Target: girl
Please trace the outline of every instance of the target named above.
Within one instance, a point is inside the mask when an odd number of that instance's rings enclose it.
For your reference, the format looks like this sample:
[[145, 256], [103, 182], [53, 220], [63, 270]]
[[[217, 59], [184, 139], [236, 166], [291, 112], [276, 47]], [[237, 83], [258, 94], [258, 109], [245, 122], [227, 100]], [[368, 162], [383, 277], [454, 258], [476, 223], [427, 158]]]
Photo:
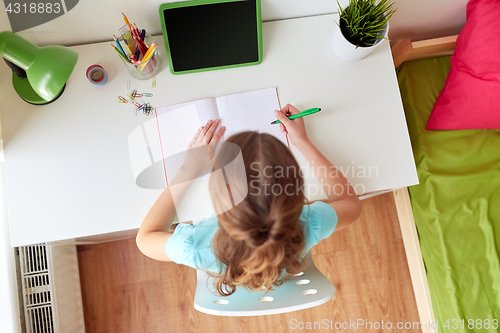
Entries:
[[[225, 182], [215, 181], [212, 175], [209, 185], [212, 202], [219, 215], [204, 220], [197, 225], [179, 224], [173, 232], [169, 232], [175, 213], [173, 195], [181, 196], [190, 184], [185, 179], [194, 179], [202, 170], [193, 170], [187, 165], [200, 167], [203, 163], [186, 162], [174, 179], [175, 193], [172, 185], [166, 188], [144, 219], [136, 239], [138, 247], [146, 256], [163, 261], [171, 261], [207, 271], [215, 277], [216, 289], [220, 295], [231, 295], [238, 285], [251, 290], [271, 289], [282, 284], [285, 279], [304, 270], [302, 258], [311, 248], [336, 230], [345, 228], [357, 219], [361, 212], [361, 203], [349, 182], [338, 170], [308, 139], [303, 118], [290, 120], [286, 117], [300, 112], [295, 107], [288, 105], [274, 114], [281, 122], [280, 129], [307, 160], [328, 197], [327, 203], [318, 202], [308, 205], [304, 193], [304, 182], [298, 164], [288, 148], [273, 136], [251, 132], [238, 133], [225, 141], [237, 145], [241, 151], [245, 168], [248, 194], [243, 199], [224, 211], [223, 207], [227, 207], [228, 190], [235, 197], [237, 180], [227, 173]], [[225, 131], [223, 126], [216, 132], [219, 120], [207, 122], [205, 127], [199, 129], [188, 149], [200, 148], [210, 151], [208, 143], [217, 143]], [[215, 164], [226, 165], [230, 161], [222, 143], [213, 160]], [[192, 154], [187, 160], [198, 154]]]

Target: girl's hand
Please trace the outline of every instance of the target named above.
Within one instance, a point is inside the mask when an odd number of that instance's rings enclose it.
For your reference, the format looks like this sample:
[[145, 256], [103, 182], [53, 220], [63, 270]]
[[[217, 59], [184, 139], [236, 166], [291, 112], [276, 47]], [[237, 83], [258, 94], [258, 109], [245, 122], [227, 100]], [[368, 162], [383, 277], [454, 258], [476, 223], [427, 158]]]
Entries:
[[205, 126], [198, 129], [193, 139], [188, 146], [187, 149], [190, 149], [209, 144], [211, 142], [218, 142], [222, 136], [225, 131], [225, 126], [222, 126], [216, 134], [215, 131], [220, 122], [218, 119], [214, 121], [209, 120]]
[[187, 148], [185, 158], [182, 169], [194, 177], [197, 177], [201, 174], [210, 170], [211, 166], [212, 152], [215, 149], [214, 144], [219, 141], [224, 133], [226, 128], [223, 126], [216, 132], [215, 132], [220, 122], [219, 120], [211, 121], [210, 119], [204, 127], [199, 128]]
[[303, 117], [290, 120], [286, 117], [301, 113], [293, 106], [288, 104], [280, 110], [275, 112], [276, 118], [282, 122], [279, 125], [281, 131], [289, 136], [291, 143], [295, 146], [300, 149], [309, 142], [304, 122]]

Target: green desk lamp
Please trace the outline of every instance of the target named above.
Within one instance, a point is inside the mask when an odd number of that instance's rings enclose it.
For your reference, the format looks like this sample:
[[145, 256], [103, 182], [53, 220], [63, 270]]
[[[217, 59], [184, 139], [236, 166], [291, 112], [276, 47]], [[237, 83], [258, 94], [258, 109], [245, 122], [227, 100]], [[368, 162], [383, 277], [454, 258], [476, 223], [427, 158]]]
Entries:
[[57, 99], [62, 93], [69, 77], [75, 66], [78, 57], [78, 53], [63, 46], [53, 46], [39, 47], [26, 40], [18, 35], [8, 31], [0, 32], [0, 56], [2, 56], [13, 72], [12, 81], [14, 89], [22, 99], [31, 104], [41, 105], [49, 103]]

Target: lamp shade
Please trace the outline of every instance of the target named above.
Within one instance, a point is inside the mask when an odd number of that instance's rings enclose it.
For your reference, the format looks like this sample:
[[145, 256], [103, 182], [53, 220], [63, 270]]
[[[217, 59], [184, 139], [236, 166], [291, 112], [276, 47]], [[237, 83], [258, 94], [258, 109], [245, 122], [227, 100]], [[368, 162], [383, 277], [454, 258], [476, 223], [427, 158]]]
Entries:
[[50, 102], [59, 97], [66, 83], [76, 64], [78, 53], [68, 48], [61, 46], [52, 46], [38, 47], [20, 36], [9, 31], [0, 32], [0, 55], [8, 61], [25, 71], [28, 82], [24, 79], [20, 78], [14, 71], [13, 76], [13, 84], [16, 91], [23, 99], [30, 101], [36, 94], [41, 98], [40, 102], [34, 104], [44, 104]]

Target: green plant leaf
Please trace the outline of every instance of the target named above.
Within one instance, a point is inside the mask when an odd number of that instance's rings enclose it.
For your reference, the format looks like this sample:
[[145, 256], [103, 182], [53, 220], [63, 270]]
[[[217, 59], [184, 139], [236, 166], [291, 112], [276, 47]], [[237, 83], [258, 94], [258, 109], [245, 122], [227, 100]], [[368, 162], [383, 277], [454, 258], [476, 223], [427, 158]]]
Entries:
[[381, 0], [377, 4], [375, 0], [349, 0], [349, 6], [343, 9], [338, 1], [340, 19], [338, 25], [344, 35], [349, 41], [357, 47], [362, 46], [371, 46], [381, 39], [388, 39], [383, 36], [386, 25], [397, 9], [390, 0]]

